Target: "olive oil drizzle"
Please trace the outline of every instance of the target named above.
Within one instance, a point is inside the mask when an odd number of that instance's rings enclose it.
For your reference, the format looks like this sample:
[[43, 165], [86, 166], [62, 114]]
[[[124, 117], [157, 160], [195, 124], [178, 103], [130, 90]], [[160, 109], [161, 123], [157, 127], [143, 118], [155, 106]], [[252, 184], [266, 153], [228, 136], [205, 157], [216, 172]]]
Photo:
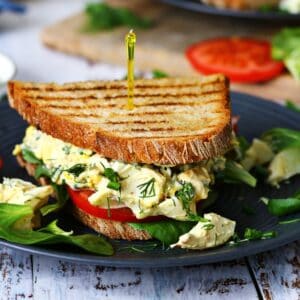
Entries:
[[127, 109], [131, 110], [134, 109], [134, 53], [136, 41], [136, 35], [132, 29], [131, 29], [127, 35], [126, 36], [125, 40], [127, 51], [127, 86], [128, 94]]

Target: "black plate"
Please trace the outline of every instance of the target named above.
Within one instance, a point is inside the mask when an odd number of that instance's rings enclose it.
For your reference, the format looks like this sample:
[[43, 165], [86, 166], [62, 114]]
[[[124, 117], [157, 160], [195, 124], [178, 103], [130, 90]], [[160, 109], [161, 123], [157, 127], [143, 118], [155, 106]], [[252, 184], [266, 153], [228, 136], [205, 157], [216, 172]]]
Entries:
[[[255, 190], [244, 186], [228, 186], [219, 190], [220, 197], [215, 205], [210, 210], [237, 221], [237, 231], [241, 233], [246, 227], [250, 227], [262, 230], [275, 230], [279, 233], [276, 238], [265, 240], [249, 242], [237, 247], [223, 246], [218, 248], [202, 251], [188, 251], [177, 249], [164, 251], [161, 247], [144, 253], [129, 251], [126, 247], [133, 245], [137, 246], [153, 244], [153, 242], [113, 242], [117, 250], [115, 255], [111, 257], [104, 257], [86, 254], [68, 246], [61, 245], [47, 248], [26, 246], [16, 244], [0, 240], [0, 244], [31, 253], [45, 255], [73, 261], [112, 266], [120, 266], [159, 267], [199, 264], [230, 260], [275, 248], [296, 240], [300, 238], [299, 224], [278, 225], [278, 219], [270, 215], [263, 204], [259, 200], [259, 196], [287, 196], [299, 188], [300, 182], [300, 176], [292, 179], [289, 184], [282, 184], [281, 189], [277, 190], [261, 183]], [[246, 94], [232, 93], [233, 113], [241, 116], [239, 125], [240, 133], [250, 139], [258, 136], [267, 129], [275, 127], [287, 127], [300, 130], [300, 115], [288, 110], [281, 106]], [[8, 107], [7, 103], [0, 103], [0, 154], [4, 159], [5, 163], [2, 172], [3, 176], [29, 179], [25, 172], [17, 164], [11, 153], [15, 144], [20, 142], [23, 136], [26, 125], [16, 113]], [[88, 230], [71, 218], [63, 216], [61, 225], [67, 229], [72, 228], [78, 233]], [[248, 216], [242, 212], [244, 204], [252, 206], [256, 211], [255, 216]], [[299, 213], [288, 218], [300, 217]]]
[[275, 21], [296, 22], [300, 22], [300, 14], [292, 14], [280, 12], [272, 11], [268, 12], [264, 12], [248, 10], [240, 11], [242, 10], [222, 9], [218, 8], [201, 3], [200, 0], [162, 0], [160, 1], [180, 8], [181, 8], [197, 12], [210, 14], [215, 15], [234, 17], [252, 19], [258, 19], [262, 20]]

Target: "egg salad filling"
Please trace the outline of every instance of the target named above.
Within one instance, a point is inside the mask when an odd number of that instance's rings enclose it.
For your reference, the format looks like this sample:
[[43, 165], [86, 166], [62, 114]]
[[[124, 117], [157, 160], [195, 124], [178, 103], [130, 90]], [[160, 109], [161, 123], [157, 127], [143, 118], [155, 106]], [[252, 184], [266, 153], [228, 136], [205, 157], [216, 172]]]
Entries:
[[[0, 183], [0, 203], [4, 203], [20, 205], [28, 205], [32, 208], [34, 212], [38, 212], [41, 207], [45, 205], [48, 201], [49, 196], [54, 192], [53, 188], [50, 186], [44, 186], [40, 187], [36, 186], [29, 182], [24, 181], [19, 179], [14, 179], [4, 178], [3, 183]], [[24, 229], [31, 229], [35, 227], [39, 227], [40, 221], [39, 214], [27, 216], [15, 224], [15, 228]]]
[[13, 155], [22, 155], [25, 160], [29, 161], [33, 157], [42, 163], [47, 170], [52, 182], [60, 185], [65, 184], [74, 189], [90, 189], [95, 192], [87, 198], [92, 205], [105, 208], [114, 208], [128, 206], [139, 220], [150, 216], [163, 215], [173, 219], [182, 220], [189, 220], [191, 216], [196, 215], [196, 204], [200, 201], [207, 198], [210, 186], [214, 181], [214, 173], [225, 168], [225, 158], [220, 157], [194, 164], [173, 167], [138, 164], [130, 164], [119, 161], [106, 159], [90, 150], [80, 148], [47, 135], [31, 125], [26, 131], [22, 144], [16, 146]]

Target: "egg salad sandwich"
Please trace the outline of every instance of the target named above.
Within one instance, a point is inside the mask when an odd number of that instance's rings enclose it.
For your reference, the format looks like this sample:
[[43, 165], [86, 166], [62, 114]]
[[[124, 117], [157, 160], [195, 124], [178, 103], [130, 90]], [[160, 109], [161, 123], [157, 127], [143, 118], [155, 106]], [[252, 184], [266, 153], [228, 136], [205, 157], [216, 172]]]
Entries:
[[[235, 222], [214, 213], [198, 214], [199, 207], [204, 207], [214, 184], [216, 175], [226, 168], [226, 155], [233, 147], [233, 138], [231, 124], [231, 111], [227, 79], [222, 74], [200, 78], [184, 78], [140, 79], [135, 81], [134, 98], [134, 110], [126, 109], [127, 95], [127, 81], [95, 81], [71, 83], [61, 85], [50, 83], [35, 83], [12, 81], [8, 84], [9, 103], [30, 125], [21, 144], [16, 145], [14, 152], [20, 165], [43, 183], [52, 183], [67, 189], [73, 214], [82, 223], [100, 233], [114, 239], [139, 240], [151, 239], [159, 234], [150, 226], [158, 223], [168, 227], [168, 220], [174, 224], [191, 224], [182, 230], [182, 234], [174, 246], [199, 249], [215, 246], [225, 242], [234, 234]], [[58, 201], [54, 207], [59, 209], [62, 203]]]

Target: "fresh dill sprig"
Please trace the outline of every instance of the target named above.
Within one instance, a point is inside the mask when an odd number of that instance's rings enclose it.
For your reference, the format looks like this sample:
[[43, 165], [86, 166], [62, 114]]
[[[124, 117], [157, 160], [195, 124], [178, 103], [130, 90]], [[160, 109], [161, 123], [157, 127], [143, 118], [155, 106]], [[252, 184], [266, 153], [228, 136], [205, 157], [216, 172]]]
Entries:
[[154, 197], [156, 195], [155, 188], [155, 178], [151, 178], [150, 180], [137, 186], [137, 187], [140, 191], [140, 197], [143, 198], [147, 198]]

